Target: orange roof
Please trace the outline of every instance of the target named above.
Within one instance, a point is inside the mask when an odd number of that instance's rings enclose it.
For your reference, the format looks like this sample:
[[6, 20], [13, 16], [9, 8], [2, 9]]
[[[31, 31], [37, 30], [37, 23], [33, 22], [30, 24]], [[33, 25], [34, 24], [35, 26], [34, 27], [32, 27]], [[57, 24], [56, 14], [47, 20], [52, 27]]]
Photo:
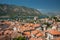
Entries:
[[44, 40], [41, 38], [31, 38], [28, 40]]
[[36, 28], [32, 27], [25, 27], [27, 31], [28, 30], [34, 30]]
[[39, 27], [41, 25], [39, 24], [34, 24], [33, 28], [34, 27]]
[[35, 39], [38, 40], [43, 40], [45, 39], [39, 38]]
[[35, 30], [30, 33], [35, 35], [40, 32], [39, 30]]
[[0, 36], [3, 32], [4, 31], [0, 31]]
[[43, 36], [43, 33], [39, 33], [35, 36], [38, 37]]
[[30, 27], [26, 27], [25, 26], [26, 30], [30, 30]]
[[30, 40], [36, 40], [36, 38], [30, 38]]
[[29, 30], [34, 30], [36, 28], [32, 27], [28, 27], [31, 29]]
[[31, 25], [33, 25], [33, 23], [28, 23]]
[[4, 34], [8, 34], [6, 33], [10, 34], [13, 32], [9, 30], [6, 30], [4, 33]]
[[23, 31], [30, 30], [34, 30], [35, 28], [27, 26], [28, 27], [23, 26], [19, 28], [21, 29], [19, 30], [25, 30]]
[[32, 36], [31, 35], [30, 32], [24, 32], [24, 35], [28, 37]]
[[5, 34], [9, 33], [9, 30], [7, 30], [3, 33]]
[[34, 24], [32, 23], [27, 23], [23, 25], [26, 27], [34, 26]]
[[54, 40], [60, 40], [60, 37], [56, 37], [58, 38], [51, 39]]
[[26, 30], [26, 28], [22, 28], [18, 29], [21, 31], [18, 32], [22, 32]]
[[4, 23], [10, 25], [11, 23], [9, 21], [5, 21]]
[[30, 32], [24, 32], [25, 35], [30, 35]]
[[60, 31], [54, 29], [52, 30], [48, 30], [48, 34], [49, 33], [53, 35], [60, 35]]

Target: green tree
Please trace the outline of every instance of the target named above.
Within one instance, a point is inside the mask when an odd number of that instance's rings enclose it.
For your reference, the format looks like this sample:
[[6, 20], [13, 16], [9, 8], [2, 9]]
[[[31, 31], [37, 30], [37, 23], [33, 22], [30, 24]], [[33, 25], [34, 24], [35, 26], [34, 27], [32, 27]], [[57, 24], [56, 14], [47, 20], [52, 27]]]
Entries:
[[26, 38], [21, 36], [17, 38], [12, 39], [15, 40], [26, 40]]

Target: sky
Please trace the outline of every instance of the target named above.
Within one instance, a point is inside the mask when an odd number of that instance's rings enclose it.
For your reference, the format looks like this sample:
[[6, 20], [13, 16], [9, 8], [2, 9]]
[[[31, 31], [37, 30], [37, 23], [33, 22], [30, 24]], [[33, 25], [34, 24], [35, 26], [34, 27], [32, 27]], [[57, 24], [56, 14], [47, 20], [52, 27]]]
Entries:
[[51, 12], [60, 12], [60, 0], [0, 0], [0, 4], [9, 4], [21, 6], [26, 6], [32, 8], [34, 8], [42, 12], [42, 13]]

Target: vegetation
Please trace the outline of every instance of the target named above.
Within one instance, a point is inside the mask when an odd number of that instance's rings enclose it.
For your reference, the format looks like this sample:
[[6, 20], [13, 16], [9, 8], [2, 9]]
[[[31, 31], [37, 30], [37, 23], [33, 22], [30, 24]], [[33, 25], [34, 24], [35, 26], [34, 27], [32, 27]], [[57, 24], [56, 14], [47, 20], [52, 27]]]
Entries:
[[26, 40], [26, 38], [21, 36], [17, 38], [12, 39], [15, 40]]
[[0, 4], [0, 16], [7, 16], [7, 15], [11, 17], [20, 16], [40, 16], [41, 14], [41, 12], [33, 8], [30, 8], [22, 6], [10, 5], [4, 4]]

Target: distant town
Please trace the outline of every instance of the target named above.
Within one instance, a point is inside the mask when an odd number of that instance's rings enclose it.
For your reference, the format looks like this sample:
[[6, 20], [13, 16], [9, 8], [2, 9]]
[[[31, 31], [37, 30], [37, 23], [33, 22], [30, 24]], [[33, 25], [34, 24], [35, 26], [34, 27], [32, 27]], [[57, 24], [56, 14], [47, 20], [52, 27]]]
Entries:
[[51, 16], [43, 18], [38, 18], [38, 16], [34, 16], [34, 18], [30, 19], [29, 18], [25, 19], [24, 19], [17, 18], [13, 20], [7, 19], [8, 20], [3, 19], [5, 20], [0, 19], [0, 40], [60, 40], [60, 16], [58, 14], [57, 16], [51, 17]]

